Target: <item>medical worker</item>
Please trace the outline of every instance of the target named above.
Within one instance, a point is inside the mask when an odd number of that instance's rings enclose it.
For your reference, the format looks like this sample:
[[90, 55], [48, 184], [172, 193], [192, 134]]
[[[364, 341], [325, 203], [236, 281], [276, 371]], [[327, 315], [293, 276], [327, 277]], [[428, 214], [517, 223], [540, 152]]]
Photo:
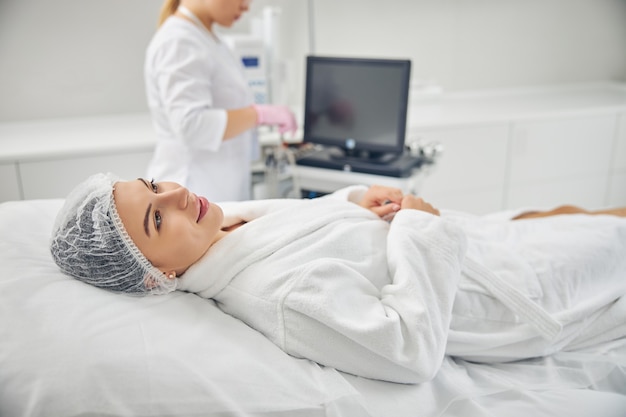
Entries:
[[251, 162], [259, 156], [255, 125], [277, 125], [280, 133], [295, 132], [297, 125], [293, 114], [286, 106], [254, 105], [252, 93], [243, 74], [243, 67], [214, 29], [215, 25], [229, 27], [249, 9], [250, 0], [165, 0], [161, 12], [159, 28], [152, 39], [146, 52], [145, 77], [147, 98], [157, 136], [156, 148], [146, 175], [159, 181], [169, 180], [183, 184], [192, 191], [218, 201], [249, 200], [251, 185]]

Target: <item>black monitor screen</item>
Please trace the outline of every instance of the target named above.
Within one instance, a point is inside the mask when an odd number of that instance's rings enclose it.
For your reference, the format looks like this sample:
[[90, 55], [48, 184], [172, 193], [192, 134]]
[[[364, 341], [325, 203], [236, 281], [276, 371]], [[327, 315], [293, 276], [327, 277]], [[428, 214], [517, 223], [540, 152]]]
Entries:
[[318, 57], [307, 56], [305, 106], [304, 141], [330, 146], [337, 146], [348, 152], [367, 151], [373, 153], [402, 153], [404, 145], [411, 64], [408, 60]]

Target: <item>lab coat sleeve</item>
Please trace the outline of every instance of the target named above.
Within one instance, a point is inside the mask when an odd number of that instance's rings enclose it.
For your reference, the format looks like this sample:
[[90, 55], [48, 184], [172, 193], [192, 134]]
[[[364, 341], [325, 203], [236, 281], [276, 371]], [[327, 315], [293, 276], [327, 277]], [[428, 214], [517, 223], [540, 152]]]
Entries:
[[[326, 259], [302, 277], [297, 291], [292, 291], [285, 297], [283, 312], [285, 333], [282, 341], [284, 350], [295, 356], [306, 358], [351, 374], [400, 383], [418, 383], [432, 379], [443, 361], [452, 309], [466, 247], [466, 238], [461, 229], [437, 216], [415, 210], [402, 210], [395, 217], [388, 232], [387, 259], [391, 282], [379, 289], [345, 265]], [[321, 281], [324, 287], [323, 294], [318, 288]]]
[[152, 63], [148, 63], [156, 81], [159, 98], [169, 117], [169, 122], [176, 135], [190, 148], [214, 151], [218, 150], [222, 142], [227, 122], [227, 114], [225, 109], [218, 109], [214, 108], [212, 92], [213, 88], [211, 74], [214, 72], [212, 68], [214, 61], [207, 59], [206, 53], [198, 53], [199, 47], [191, 40], [184, 38], [176, 38], [164, 43], [153, 55]]

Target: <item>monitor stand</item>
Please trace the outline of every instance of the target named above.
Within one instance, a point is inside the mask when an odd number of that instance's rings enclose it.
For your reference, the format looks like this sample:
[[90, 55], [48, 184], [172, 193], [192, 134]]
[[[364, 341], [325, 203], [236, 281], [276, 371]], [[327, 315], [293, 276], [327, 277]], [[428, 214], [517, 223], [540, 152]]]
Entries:
[[296, 162], [298, 165], [329, 169], [364, 173], [378, 175], [402, 178], [408, 177], [412, 174], [414, 169], [419, 167], [422, 162], [422, 158], [409, 155], [407, 152], [400, 154], [383, 154], [382, 157], [372, 159], [359, 156], [352, 156], [343, 154], [342, 150], [335, 147], [319, 147], [298, 157]]

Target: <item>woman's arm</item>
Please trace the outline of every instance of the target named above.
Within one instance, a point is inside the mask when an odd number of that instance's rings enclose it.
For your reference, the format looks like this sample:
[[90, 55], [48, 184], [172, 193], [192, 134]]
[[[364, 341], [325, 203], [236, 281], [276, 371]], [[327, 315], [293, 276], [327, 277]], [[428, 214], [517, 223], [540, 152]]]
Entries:
[[171, 38], [149, 53], [146, 62], [146, 76], [148, 96], [151, 107], [162, 107], [174, 132], [190, 147], [214, 151], [220, 148], [221, 142], [235, 137], [260, 124], [278, 126], [281, 132], [294, 132], [297, 127], [295, 117], [287, 106], [259, 105], [250, 105], [234, 109], [217, 108], [214, 101], [214, 91], [223, 87], [213, 79], [217, 63], [205, 46], [194, 39], [182, 38]]
[[[306, 283], [305, 290], [292, 291], [285, 299], [283, 311], [285, 324], [284, 349], [292, 355], [307, 358], [345, 372], [365, 377], [403, 383], [418, 383], [433, 379], [444, 357], [452, 309], [467, 243], [462, 230], [440, 218], [417, 210], [407, 209], [399, 212], [390, 227], [387, 239], [386, 256], [391, 282], [378, 288], [369, 280], [347, 265], [330, 259], [322, 260], [301, 279]], [[355, 245], [369, 245], [365, 234]]]
[[244, 108], [229, 110], [227, 112], [227, 121], [224, 136], [224, 140], [234, 137], [258, 125], [265, 125], [278, 126], [280, 133], [295, 133], [297, 128], [297, 124], [294, 116], [290, 109], [285, 106], [273, 105], [253, 105]]
[[256, 126], [257, 122], [257, 114], [253, 106], [230, 110], [226, 112], [227, 116], [227, 120], [223, 138], [225, 140], [235, 137], [248, 130]]

